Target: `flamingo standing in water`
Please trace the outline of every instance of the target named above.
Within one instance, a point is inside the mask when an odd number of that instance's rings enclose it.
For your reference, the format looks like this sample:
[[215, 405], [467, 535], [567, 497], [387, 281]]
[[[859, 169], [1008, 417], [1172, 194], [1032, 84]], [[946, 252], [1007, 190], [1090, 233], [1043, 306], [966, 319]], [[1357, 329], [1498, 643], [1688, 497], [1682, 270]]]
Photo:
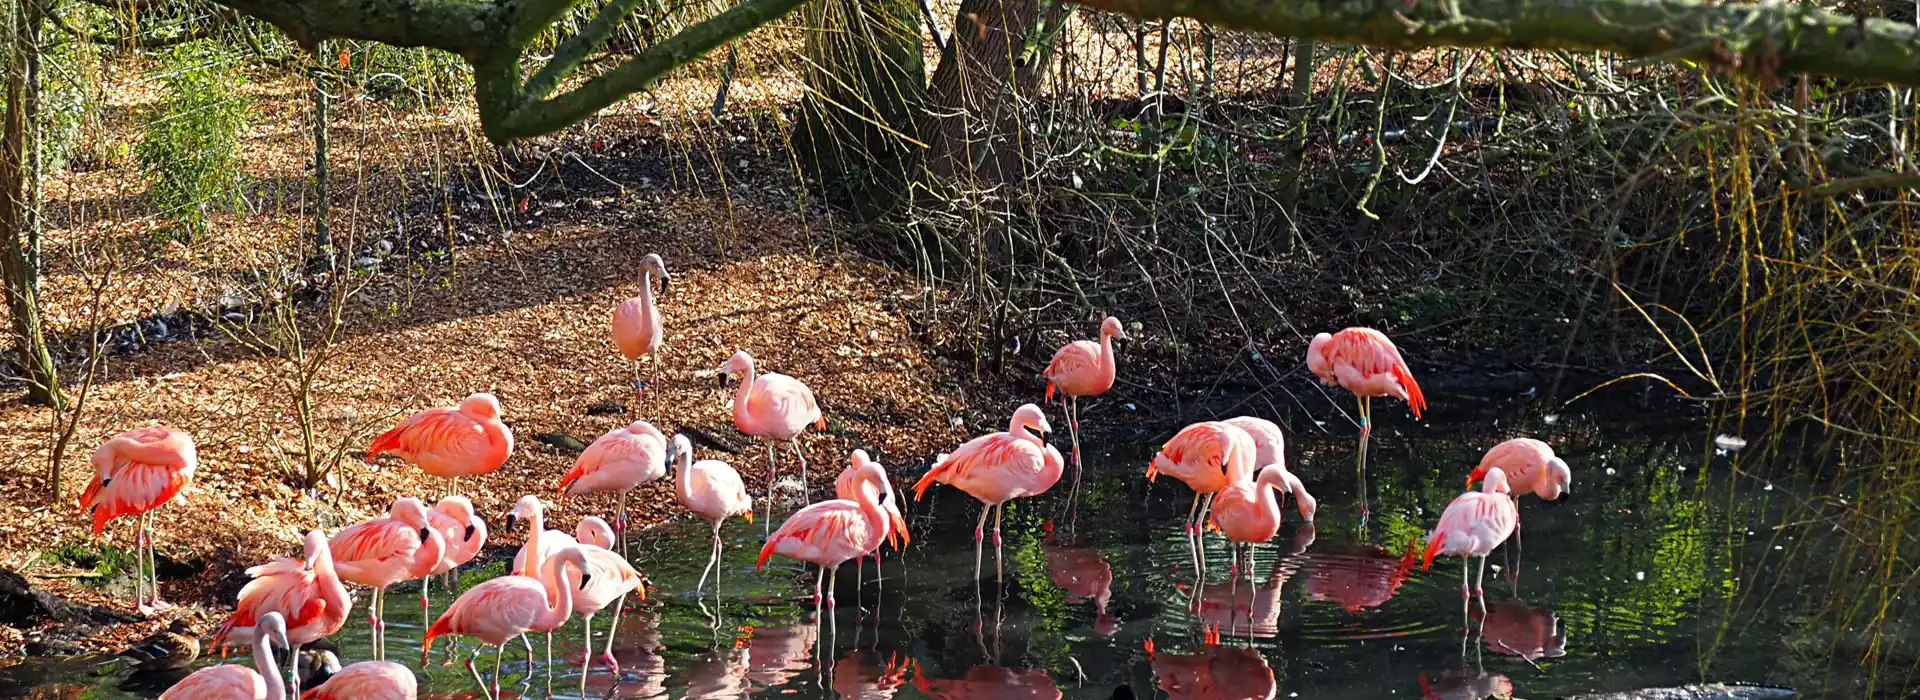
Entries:
[[750, 524], [753, 519], [752, 502], [737, 471], [725, 462], [714, 460], [694, 461], [691, 443], [684, 434], [675, 434], [668, 460], [676, 468], [675, 491], [677, 499], [682, 506], [712, 524], [713, 545], [710, 558], [696, 587], [696, 595], [702, 589], [709, 572], [720, 566], [723, 548], [720, 529], [727, 517], [743, 516]]
[[1116, 358], [1112, 343], [1114, 339], [1128, 339], [1118, 318], [1106, 317], [1101, 324], [1099, 343], [1083, 340], [1070, 342], [1058, 350], [1043, 373], [1048, 383], [1044, 400], [1051, 403], [1057, 390], [1062, 395], [1062, 404], [1067, 416], [1072, 442], [1072, 453], [1076, 483], [1082, 466], [1078, 433], [1079, 424], [1077, 398], [1098, 396], [1108, 391], [1115, 382], [1117, 370]]
[[[488, 533], [484, 520], [478, 516], [470, 500], [463, 496], [448, 496], [441, 499], [427, 514], [432, 528], [439, 532], [445, 544], [442, 560], [428, 575], [435, 576], [448, 573], [472, 560], [485, 544]], [[421, 587], [422, 619], [431, 619], [428, 591], [431, 587], [424, 580]]]
[[417, 680], [413, 672], [401, 664], [385, 661], [363, 661], [348, 666], [332, 675], [327, 681], [302, 695], [302, 700], [417, 700]]
[[[884, 469], [870, 458], [864, 450], [855, 450], [851, 457], [853, 466], [862, 476], [862, 483], [855, 493], [856, 500], [833, 499], [812, 504], [791, 515], [767, 541], [759, 554], [757, 567], [763, 567], [775, 553], [818, 566], [814, 603], [818, 609], [822, 599], [822, 586], [830, 569], [837, 584], [837, 568], [845, 562], [876, 550], [887, 535], [888, 513], [878, 502], [878, 494], [887, 478]], [[827, 608], [836, 608], [834, 596], [826, 596]]]
[[235, 610], [216, 632], [211, 645], [223, 649], [230, 643], [252, 644], [265, 630], [263, 621], [268, 615], [275, 615], [281, 624], [281, 633], [297, 647], [336, 633], [344, 626], [352, 601], [334, 566], [328, 541], [322, 532], [315, 530], [306, 534], [304, 559], [278, 558], [267, 564], [250, 568], [245, 572], [253, 579], [241, 589]]
[[[574, 612], [583, 616], [585, 639], [581, 692], [584, 698], [593, 645], [592, 618], [609, 604], [618, 601], [611, 619], [602, 661], [615, 678], [619, 677], [621, 667], [611, 651], [627, 594], [637, 592], [641, 600], [647, 599], [642, 576], [620, 555], [610, 550], [616, 532], [598, 517], [587, 516], [578, 526], [578, 546], [584, 556], [585, 568], [583, 576], [575, 576], [570, 571], [566, 584], [578, 590], [573, 601]], [[549, 639], [548, 656], [551, 665], [551, 643]]]
[[[1309, 370], [1326, 385], [1337, 384], [1357, 396], [1361, 429], [1360, 444], [1357, 456], [1357, 473], [1364, 479], [1368, 441], [1371, 431], [1371, 399], [1375, 397], [1395, 397], [1405, 401], [1416, 418], [1421, 416], [1426, 407], [1426, 399], [1407, 365], [1394, 345], [1384, 334], [1371, 328], [1351, 327], [1334, 334], [1320, 333], [1311, 340], [1306, 360]], [[1365, 517], [1364, 497], [1361, 514]], [[1360, 487], [1365, 494], [1364, 480]]]
[[428, 409], [414, 413], [393, 428], [377, 437], [369, 446], [365, 459], [370, 465], [379, 454], [389, 451], [414, 464], [430, 475], [449, 479], [448, 494], [457, 493], [459, 477], [491, 473], [500, 468], [512, 453], [514, 445], [513, 432], [501, 421], [502, 409], [498, 399], [490, 393], [476, 393], [463, 400], [459, 406]]
[[188, 676], [161, 694], [160, 700], [285, 700], [291, 677], [286, 681], [279, 679], [272, 649], [276, 646], [293, 651], [286, 632], [286, 623], [278, 612], [267, 612], [260, 619], [252, 643], [255, 668], [226, 664], [201, 669]]
[[610, 431], [594, 441], [579, 457], [573, 467], [562, 477], [559, 487], [561, 499], [595, 491], [612, 491], [619, 493], [619, 511], [613, 527], [622, 555], [627, 554], [627, 503], [630, 492], [664, 476], [666, 471], [666, 438], [662, 432], [645, 421], [636, 420], [627, 426]]
[[1188, 534], [1198, 536], [1216, 493], [1230, 484], [1247, 481], [1253, 478], [1257, 450], [1250, 435], [1237, 425], [1220, 421], [1206, 421], [1187, 426], [1166, 443], [1149, 464], [1146, 476], [1151, 483], [1162, 473], [1183, 481], [1195, 492], [1186, 526]]
[[[1514, 438], [1501, 443], [1488, 451], [1466, 480], [1466, 488], [1471, 489], [1475, 481], [1481, 480], [1490, 469], [1499, 468], [1505, 473], [1514, 492], [1516, 503], [1520, 494], [1532, 493], [1544, 501], [1556, 501], [1571, 495], [1571, 472], [1566, 462], [1558, 457], [1547, 443], [1533, 438]], [[1516, 551], [1522, 544], [1521, 527], [1516, 519], [1515, 531]], [[1511, 567], [1512, 582], [1517, 585], [1519, 566]]]
[[996, 547], [997, 580], [1004, 579], [1001, 530], [1001, 515], [1006, 501], [1016, 498], [1037, 496], [1044, 493], [1057, 483], [1064, 469], [1064, 460], [1057, 450], [1046, 443], [1044, 437], [1051, 429], [1042, 410], [1033, 404], [1025, 404], [1014, 412], [1007, 431], [987, 434], [967, 441], [937, 463], [913, 486], [918, 501], [933, 483], [946, 483], [959, 488], [983, 503], [983, 511], [976, 528], [976, 580], [980, 578], [985, 522], [990, 512], [995, 514], [994, 540]]
[[783, 443], [791, 448], [799, 461], [802, 474], [802, 496], [805, 500], [810, 490], [806, 462], [800, 440], [801, 434], [809, 423], [821, 431], [828, 427], [811, 389], [796, 379], [780, 373], [757, 374], [753, 358], [745, 350], [735, 352], [718, 370], [723, 384], [727, 376], [740, 374], [740, 384], [734, 395], [732, 409], [735, 425], [743, 434], [766, 439], [769, 459], [768, 493], [772, 492], [777, 476], [774, 457], [774, 443]]
[[[882, 481], [881, 504], [888, 512], [889, 520], [885, 541], [892, 544], [900, 552], [911, 540], [904, 518], [898, 506], [898, 499], [889, 481]], [[836, 498], [852, 501], [857, 500], [855, 493], [858, 486], [863, 480], [859, 470], [850, 464], [837, 476], [835, 482]], [[875, 548], [871, 554], [876, 563], [876, 584], [881, 585], [880, 548]], [[856, 588], [864, 580], [863, 569], [864, 557], [856, 558]]]
[[136, 607], [143, 614], [150, 614], [171, 607], [160, 598], [157, 579], [157, 566], [152, 547], [152, 511], [174, 499], [191, 481], [197, 465], [197, 451], [191, 435], [162, 425], [130, 429], [102, 444], [90, 457], [96, 473], [79, 500], [80, 507], [92, 517], [94, 536], [100, 536], [109, 522], [122, 516], [139, 516], [136, 540]]
[[418, 498], [397, 498], [390, 507], [388, 517], [370, 519], [348, 527], [335, 534], [329, 543], [333, 561], [342, 580], [372, 587], [374, 591], [369, 607], [369, 619], [374, 632], [373, 651], [375, 660], [385, 660], [384, 626], [384, 595], [387, 587], [405, 581], [424, 578], [443, 562], [446, 543], [440, 533], [431, 526], [427, 508]]
[[1504, 472], [1496, 467], [1485, 472], [1481, 491], [1464, 493], [1454, 499], [1444, 511], [1437, 526], [1430, 532], [1423, 562], [1423, 570], [1430, 569], [1434, 556], [1445, 554], [1461, 556], [1463, 561], [1462, 579], [1463, 617], [1467, 612], [1469, 593], [1467, 571], [1468, 559], [1475, 556], [1481, 559], [1479, 578], [1472, 590], [1472, 595], [1481, 597], [1481, 612], [1486, 611], [1483, 590], [1479, 584], [1484, 582], [1485, 558], [1512, 534], [1517, 524], [1518, 512]]
[[664, 333], [661, 316], [652, 295], [652, 279], [656, 276], [660, 279], [662, 296], [666, 295], [670, 289], [670, 279], [661, 256], [651, 253], [642, 258], [639, 295], [624, 301], [616, 307], [612, 320], [611, 337], [632, 368], [637, 413], [639, 401], [644, 397], [645, 384], [640, 377], [638, 360], [643, 355], [648, 357], [654, 373], [651, 382], [657, 383], [661, 374], [660, 350], [664, 341]]
[[[567, 579], [561, 569], [571, 566], [575, 574], [586, 569], [585, 556], [579, 548], [569, 547], [544, 562], [541, 578], [517, 574], [490, 579], [466, 591], [428, 629], [424, 638], [423, 655], [430, 650], [433, 639], [450, 634], [473, 636], [484, 644], [496, 646], [496, 663], [491, 698], [498, 698], [501, 658], [505, 643], [530, 631], [550, 631], [564, 625], [573, 612], [573, 586], [556, 583]], [[477, 647], [465, 665], [484, 692], [488, 687], [480, 676], [475, 662], [481, 650]], [[537, 528], [529, 537], [539, 538]]]
[[[1301, 517], [1308, 523], [1312, 523], [1318, 503], [1307, 491], [1300, 480], [1278, 462], [1264, 466], [1255, 480], [1234, 482], [1220, 490], [1211, 506], [1211, 520], [1231, 543], [1248, 545], [1248, 572], [1253, 573], [1253, 545], [1269, 541], [1277, 534], [1282, 517], [1274, 491], [1284, 489], [1294, 498]], [[1230, 579], [1237, 576], [1239, 553], [1235, 550]]]

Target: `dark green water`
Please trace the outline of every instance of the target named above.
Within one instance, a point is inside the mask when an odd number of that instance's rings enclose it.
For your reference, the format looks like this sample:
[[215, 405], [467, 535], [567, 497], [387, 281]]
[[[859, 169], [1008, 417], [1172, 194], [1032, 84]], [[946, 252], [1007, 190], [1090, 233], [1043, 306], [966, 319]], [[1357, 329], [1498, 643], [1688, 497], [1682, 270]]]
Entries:
[[[808, 601], [813, 574], [784, 559], [761, 573], [752, 569], [762, 527], [738, 522], [726, 531], [729, 550], [718, 601], [688, 595], [708, 552], [704, 525], [684, 521], [636, 534], [634, 561], [654, 582], [653, 600], [626, 608], [614, 646], [624, 674], [618, 681], [597, 664], [585, 680], [591, 698], [774, 697], [1107, 698], [1124, 683], [1140, 697], [1471, 698], [1504, 693], [1534, 699], [1718, 680], [1791, 685], [1818, 695], [1895, 697], [1912, 661], [1897, 663], [1874, 684], [1849, 663], [1830, 662], [1873, 640], [1849, 640], [1813, 618], [1836, 562], [1811, 553], [1832, 544], [1832, 529], [1790, 521], [1825, 488], [1788, 475], [1813, 472], [1819, 460], [1741, 465], [1740, 454], [1717, 454], [1704, 427], [1638, 420], [1628, 408], [1548, 417], [1482, 416], [1447, 427], [1388, 420], [1374, 437], [1369, 522], [1357, 514], [1351, 426], [1290, 436], [1289, 461], [1321, 502], [1317, 523], [1304, 527], [1291, 511], [1278, 539], [1258, 550], [1254, 571], [1231, 580], [1223, 542], [1209, 539], [1209, 578], [1198, 585], [1182, 523], [1191, 494], [1175, 481], [1144, 482], [1147, 446], [1120, 453], [1089, 449], [1089, 473], [1071, 510], [1068, 485], [1006, 509], [1006, 583], [995, 585], [990, 548], [985, 581], [973, 579], [972, 527], [979, 506], [947, 486], [908, 509], [915, 541], [903, 556], [888, 552], [882, 589], [856, 586], [851, 565], [839, 579], [837, 615], [816, 618]], [[1574, 495], [1564, 503], [1521, 502], [1524, 545], [1495, 551], [1486, 581], [1487, 614], [1462, 615], [1458, 559], [1441, 559], [1429, 573], [1403, 563], [1402, 554], [1437, 518], [1483, 450], [1519, 433], [1549, 439], [1575, 470]], [[0, 696], [146, 698], [84, 664], [35, 662], [0, 671]], [[578, 697], [583, 642], [578, 617], [556, 636], [554, 666], [540, 666], [529, 681], [524, 651], [508, 647], [505, 694], [544, 697], [549, 673], [556, 697]], [[422, 625], [410, 594], [390, 597], [388, 638], [394, 660], [417, 662]], [[421, 673], [424, 698], [480, 697], [466, 669], [437, 650]], [[336, 640], [352, 662], [367, 654], [367, 627], [359, 613]], [[469, 584], [500, 573], [499, 563], [462, 577]], [[1203, 628], [1218, 623], [1221, 643], [1206, 645]]]

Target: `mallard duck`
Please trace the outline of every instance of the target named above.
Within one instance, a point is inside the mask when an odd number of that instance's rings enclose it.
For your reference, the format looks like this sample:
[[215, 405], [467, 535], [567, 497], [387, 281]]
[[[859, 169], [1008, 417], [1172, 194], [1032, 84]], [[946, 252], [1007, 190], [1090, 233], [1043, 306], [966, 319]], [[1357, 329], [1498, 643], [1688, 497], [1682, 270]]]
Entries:
[[196, 634], [184, 620], [174, 620], [167, 629], [149, 636], [116, 655], [116, 659], [130, 663], [135, 672], [144, 673], [170, 671], [185, 668], [194, 662], [200, 654], [201, 646]]
[[310, 648], [300, 651], [300, 662], [297, 669], [300, 685], [303, 690], [315, 688], [325, 683], [342, 669], [342, 663], [335, 652], [326, 648]]

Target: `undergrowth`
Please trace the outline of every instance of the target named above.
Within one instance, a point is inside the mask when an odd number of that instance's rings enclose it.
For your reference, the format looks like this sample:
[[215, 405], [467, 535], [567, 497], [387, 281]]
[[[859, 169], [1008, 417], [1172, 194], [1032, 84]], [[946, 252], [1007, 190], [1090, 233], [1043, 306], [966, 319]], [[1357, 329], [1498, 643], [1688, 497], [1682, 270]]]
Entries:
[[229, 54], [188, 46], [174, 50], [161, 68], [167, 95], [143, 121], [143, 136], [136, 151], [150, 186], [148, 196], [157, 212], [177, 223], [170, 235], [189, 240], [202, 232], [208, 223], [210, 211], [230, 208], [240, 202], [243, 176], [238, 167], [239, 137], [246, 124], [248, 100], [239, 88], [245, 81]]

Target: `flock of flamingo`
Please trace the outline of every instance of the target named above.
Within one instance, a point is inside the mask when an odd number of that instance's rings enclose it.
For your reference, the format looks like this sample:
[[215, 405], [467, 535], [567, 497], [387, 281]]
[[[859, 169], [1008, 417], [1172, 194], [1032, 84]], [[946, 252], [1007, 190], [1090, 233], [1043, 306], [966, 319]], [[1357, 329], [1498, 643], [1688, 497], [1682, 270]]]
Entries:
[[[256, 666], [215, 665], [190, 674], [160, 697], [209, 700], [301, 698], [383, 700], [417, 697], [414, 672], [385, 658], [384, 592], [396, 584], [448, 573], [476, 557], [490, 533], [469, 498], [459, 495], [459, 478], [495, 472], [511, 457], [515, 442], [496, 397], [478, 392], [455, 406], [417, 411], [371, 442], [366, 460], [389, 452], [448, 482], [447, 494], [430, 507], [417, 497], [396, 498], [386, 515], [350, 525], [329, 536], [317, 529], [306, 534], [303, 558], [278, 558], [250, 569], [234, 611], [215, 635], [214, 646], [251, 645]], [[755, 519], [755, 504], [738, 472], [724, 461], [698, 460], [686, 435], [670, 437], [642, 419], [595, 439], [557, 484], [561, 500], [596, 491], [619, 494], [613, 523], [589, 515], [571, 533], [546, 529], [541, 498], [521, 496], [505, 521], [509, 530], [524, 522], [527, 535], [509, 573], [466, 589], [424, 632], [423, 655], [443, 635], [471, 636], [496, 651], [491, 697], [497, 697], [503, 647], [518, 637], [533, 656], [528, 633], [550, 634], [576, 614], [586, 617], [586, 649], [593, 649], [592, 618], [615, 604], [602, 663], [617, 673], [611, 638], [628, 595], [646, 597], [642, 576], [626, 559], [628, 494], [673, 472], [674, 493], [682, 507], [712, 524], [712, 551], [695, 593], [722, 562], [721, 525], [729, 518]], [[1310, 524], [1318, 505], [1300, 479], [1286, 469], [1283, 432], [1272, 421], [1250, 416], [1188, 425], [1164, 445], [1145, 471], [1150, 481], [1163, 474], [1184, 481], [1195, 493], [1186, 523], [1199, 569], [1205, 569], [1204, 537], [1216, 530], [1233, 545], [1236, 577], [1240, 548], [1272, 540], [1282, 524], [1277, 491], [1294, 497], [1300, 516]], [[883, 543], [904, 548], [911, 540], [887, 471], [863, 450], [854, 450], [835, 482], [836, 498], [805, 505], [765, 538], [757, 566], [778, 555], [817, 565], [814, 606], [835, 607], [822, 587], [845, 562], [878, 556]], [[153, 571], [152, 510], [178, 497], [198, 466], [193, 438], [180, 430], [154, 425], [132, 429], [105, 442], [91, 455], [96, 474], [79, 501], [99, 535], [114, 518], [137, 517], [135, 597], [143, 613], [164, 608]], [[1462, 608], [1481, 588], [1468, 585], [1468, 561], [1485, 557], [1519, 529], [1516, 492], [1553, 500], [1570, 491], [1570, 469], [1544, 442], [1520, 437], [1493, 448], [1467, 477], [1468, 491], [1451, 501], [1426, 539], [1425, 566], [1438, 554], [1462, 557]], [[975, 438], [940, 456], [911, 489], [917, 501], [937, 482], [958, 488], [983, 503], [975, 534], [976, 581], [982, 573], [987, 520], [991, 514], [997, 577], [1004, 576], [1000, 516], [1007, 501], [1044, 494], [1061, 479], [1068, 461], [1046, 439], [1052, 428], [1041, 406], [1026, 404], [1014, 411], [1007, 429]], [[1364, 475], [1373, 397], [1400, 398], [1419, 417], [1426, 399], [1391, 340], [1371, 328], [1350, 328], [1311, 339], [1306, 367], [1325, 384], [1341, 386], [1359, 398], [1359, 466]], [[757, 372], [753, 358], [742, 349], [717, 368], [722, 380], [740, 378], [730, 405], [736, 428], [767, 443], [769, 487], [777, 477], [776, 443], [791, 450], [808, 485], [802, 438], [807, 427], [827, 427], [811, 389], [788, 375]], [[1117, 377], [1113, 340], [1127, 338], [1120, 321], [1110, 317], [1101, 323], [1099, 341], [1074, 341], [1060, 348], [1045, 371], [1047, 404], [1059, 399], [1069, 428], [1076, 483], [1081, 469], [1078, 399], [1107, 393]], [[636, 403], [659, 377], [664, 324], [651, 285], [657, 277], [664, 296], [671, 281], [660, 255], [642, 260], [639, 294], [619, 305], [612, 316], [611, 339], [633, 367]], [[354, 603], [346, 585], [368, 586], [373, 659], [348, 666], [303, 694], [289, 653], [286, 682], [279, 682], [273, 648], [293, 650], [341, 630]], [[465, 665], [485, 693], [477, 646]], [[649, 357], [655, 376], [641, 380], [638, 361]], [[419, 596], [423, 611], [431, 611], [425, 583]]]

